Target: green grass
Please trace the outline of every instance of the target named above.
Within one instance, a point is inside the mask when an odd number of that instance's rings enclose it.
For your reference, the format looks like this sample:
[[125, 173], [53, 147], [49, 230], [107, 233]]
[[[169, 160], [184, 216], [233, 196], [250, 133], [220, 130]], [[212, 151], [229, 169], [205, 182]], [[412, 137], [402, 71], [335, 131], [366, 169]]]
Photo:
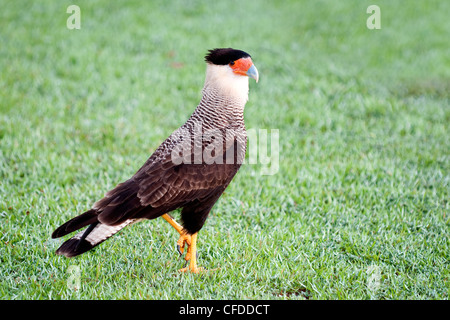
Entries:
[[[117, 5], [107, 1], [76, 1], [81, 9], [81, 30], [66, 29], [67, 8], [73, 1], [2, 1], [0, 22], [0, 298], [9, 299], [448, 299], [450, 288], [449, 186], [450, 174], [450, 49], [448, 39], [450, 3], [446, 1], [375, 1], [224, 1], [217, 3], [198, 1], [127, 1]], [[175, 249], [177, 233], [160, 218], [131, 226], [91, 252], [70, 260], [53, 254], [61, 241], [49, 239], [52, 231], [63, 222], [88, 208], [105, 192], [134, 173], [163, 139], [186, 120], [199, 101], [205, 70], [203, 56], [209, 48], [230, 46], [250, 52], [260, 72], [260, 83], [250, 83], [250, 97], [245, 113], [247, 128], [280, 129], [280, 167], [276, 175], [261, 176], [261, 165], [245, 165], [214, 208], [199, 236], [199, 265], [216, 270], [202, 275], [178, 274], [182, 264]], [[381, 30], [366, 29], [366, 8], [373, 3], [381, 6]], [[81, 268], [81, 289], [68, 288], [68, 267], [74, 265]]]

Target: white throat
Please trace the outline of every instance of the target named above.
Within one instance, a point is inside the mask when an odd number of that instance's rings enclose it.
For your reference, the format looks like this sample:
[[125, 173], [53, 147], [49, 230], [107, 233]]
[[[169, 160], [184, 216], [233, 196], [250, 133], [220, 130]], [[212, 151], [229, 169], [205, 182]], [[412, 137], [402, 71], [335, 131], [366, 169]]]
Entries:
[[217, 90], [219, 94], [223, 95], [228, 98], [236, 101], [245, 105], [248, 99], [249, 85], [249, 80], [247, 76], [238, 75], [234, 73], [232, 69], [227, 65], [216, 65], [208, 63], [207, 65], [205, 82], [203, 90]]

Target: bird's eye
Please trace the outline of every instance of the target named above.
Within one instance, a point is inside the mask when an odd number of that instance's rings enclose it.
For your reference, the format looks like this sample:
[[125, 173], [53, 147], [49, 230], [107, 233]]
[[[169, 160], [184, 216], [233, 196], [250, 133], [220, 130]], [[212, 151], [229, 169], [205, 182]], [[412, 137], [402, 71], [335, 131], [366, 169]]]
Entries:
[[232, 66], [236, 63], [233, 61], [232, 61], [228, 64], [231, 66]]

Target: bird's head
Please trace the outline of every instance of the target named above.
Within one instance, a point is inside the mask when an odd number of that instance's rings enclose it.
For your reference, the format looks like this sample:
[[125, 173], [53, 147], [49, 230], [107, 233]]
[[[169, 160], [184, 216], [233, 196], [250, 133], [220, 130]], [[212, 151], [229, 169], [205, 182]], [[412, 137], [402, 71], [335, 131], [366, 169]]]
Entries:
[[245, 96], [246, 101], [248, 98], [248, 78], [254, 78], [258, 83], [259, 77], [258, 71], [254, 65], [250, 55], [243, 51], [230, 48], [219, 48], [217, 49], [209, 50], [209, 53], [205, 56], [205, 60], [207, 63], [207, 71], [205, 83], [205, 87], [213, 86], [228, 94], [232, 95]]

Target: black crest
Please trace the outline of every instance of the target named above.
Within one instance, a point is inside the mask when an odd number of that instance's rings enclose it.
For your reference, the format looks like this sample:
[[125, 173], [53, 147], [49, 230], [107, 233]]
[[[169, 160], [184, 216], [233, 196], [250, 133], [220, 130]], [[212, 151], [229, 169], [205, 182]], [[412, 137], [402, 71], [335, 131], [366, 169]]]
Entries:
[[215, 49], [209, 50], [209, 52], [205, 57], [205, 61], [216, 65], [226, 65], [241, 58], [244, 58], [251, 57], [249, 54], [243, 51], [230, 48], [217, 48]]

